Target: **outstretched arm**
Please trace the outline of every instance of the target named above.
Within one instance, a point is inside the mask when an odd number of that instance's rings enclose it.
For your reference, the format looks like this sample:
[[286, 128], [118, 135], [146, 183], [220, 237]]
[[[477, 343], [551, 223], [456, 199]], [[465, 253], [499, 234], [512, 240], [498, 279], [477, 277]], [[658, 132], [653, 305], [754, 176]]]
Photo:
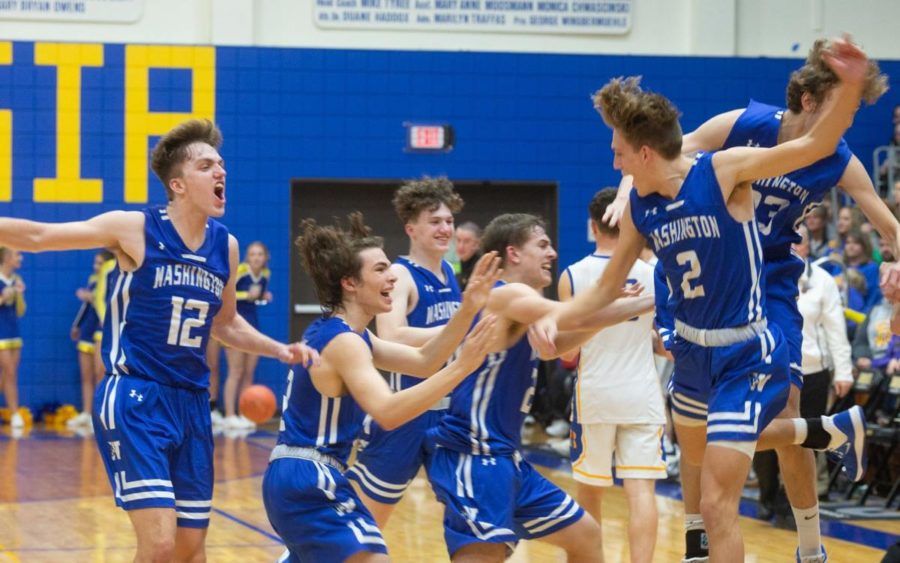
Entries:
[[438, 334], [419, 347], [413, 347], [376, 337], [373, 338], [374, 365], [382, 369], [422, 377], [431, 376], [442, 366], [456, 349], [471, 326], [475, 316], [484, 306], [496, 281], [502, 272], [499, 268], [500, 261], [495, 251], [483, 255], [474, 268], [465, 292], [460, 308]]
[[[337, 336], [323, 351], [323, 363], [333, 368], [340, 375], [354, 399], [384, 429], [391, 430], [424, 412], [445, 396], [461, 381], [481, 364], [491, 344], [496, 318], [490, 315], [483, 318], [468, 336], [456, 359], [438, 372], [415, 386], [393, 394], [384, 379], [375, 368], [372, 355], [358, 336], [348, 333]], [[373, 352], [382, 345], [373, 338]], [[382, 349], [376, 353], [383, 356], [388, 352]]]
[[688, 155], [700, 151], [710, 152], [721, 149], [724, 145], [738, 117], [743, 113], [744, 109], [738, 109], [716, 115], [705, 122], [698, 128], [683, 137], [681, 153]]
[[229, 235], [229, 255], [230, 275], [222, 293], [222, 305], [212, 324], [211, 336], [230, 347], [252, 353], [274, 358], [286, 363], [300, 363], [305, 364], [311, 361], [318, 361], [318, 354], [304, 345], [296, 343], [289, 345], [279, 342], [261, 333], [237, 313], [235, 284], [239, 262], [239, 246], [235, 237]]
[[823, 105], [823, 114], [806, 134], [798, 138], [771, 148], [737, 147], [715, 153], [713, 160], [716, 176], [727, 202], [735, 187], [758, 179], [778, 176], [807, 166], [833, 153], [841, 136], [850, 124], [861, 99], [862, 85], [868, 62], [866, 55], [855, 45], [847, 39], [834, 40], [826, 60], [841, 82]]

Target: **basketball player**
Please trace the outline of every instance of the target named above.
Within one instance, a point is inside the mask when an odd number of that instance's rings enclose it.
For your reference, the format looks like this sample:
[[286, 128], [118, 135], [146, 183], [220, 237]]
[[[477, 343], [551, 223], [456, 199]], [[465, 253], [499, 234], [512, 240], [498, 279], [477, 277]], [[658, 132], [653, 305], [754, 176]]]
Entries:
[[[743, 559], [743, 545], [737, 521], [737, 506], [757, 440], [763, 450], [793, 443], [815, 448], [853, 447], [844, 460], [854, 479], [860, 479], [864, 468], [864, 422], [858, 408], [823, 420], [778, 419], [761, 437], [760, 432], [786, 404], [789, 384], [787, 350], [779, 329], [766, 323], [761, 250], [756, 230], [750, 181], [782, 174], [807, 166], [831, 154], [859, 104], [868, 65], [867, 57], [848, 40], [836, 40], [824, 57], [841, 81], [816, 123], [804, 136], [772, 148], [737, 147], [692, 159], [681, 156], [681, 135], [676, 110], [665, 97], [641, 91], [638, 79], [614, 79], [595, 95], [595, 105], [613, 131], [614, 167], [634, 176], [634, 186], [622, 222], [619, 248], [598, 285], [576, 297], [562, 316], [561, 328], [576, 326], [577, 311], [604, 306], [625, 279], [642, 246], [638, 231], [651, 242], [671, 285], [677, 336], [672, 346], [675, 363], [673, 399], [676, 423], [686, 456], [702, 460], [701, 512], [708, 529], [711, 561], [734, 561]], [[713, 454], [702, 457], [703, 445], [708, 441]]]
[[[267, 248], [262, 242], [256, 241], [247, 246], [245, 260], [239, 265], [235, 284], [237, 312], [254, 328], [259, 329], [257, 306], [271, 302], [272, 294], [267, 289], [271, 273], [268, 268], [269, 253]], [[225, 352], [228, 363], [228, 376], [224, 389], [225, 415], [224, 423], [226, 427], [252, 429], [256, 426], [253, 422], [237, 413], [237, 403], [242, 391], [252, 384], [254, 374], [258, 361], [258, 355], [236, 349], [226, 348]]]
[[[534, 470], [518, 451], [522, 423], [531, 406], [536, 381], [538, 357], [527, 336], [529, 324], [562, 305], [539, 294], [552, 282], [550, 270], [557, 255], [540, 219], [528, 214], [499, 215], [486, 227], [482, 241], [485, 252], [497, 252], [503, 259], [503, 276], [490, 295], [484, 313], [497, 316], [496, 340], [487, 359], [452, 392], [448, 412], [433, 432], [437, 446], [429, 462], [428, 472], [438, 499], [445, 504], [444, 529], [448, 551], [453, 561], [502, 561], [519, 539], [540, 539], [565, 549], [569, 561], [603, 561], [598, 523], [569, 496]], [[626, 300], [592, 318], [592, 332], [652, 309], [653, 297], [649, 295]], [[562, 334], [555, 341], [556, 350], [565, 351], [586, 341], [593, 332]]]
[[[578, 360], [576, 384], [572, 412], [572, 472], [577, 485], [577, 501], [601, 524], [602, 490], [613, 485], [612, 459], [615, 454], [615, 476], [623, 481], [629, 508], [628, 532], [631, 562], [648, 563], [652, 560], [657, 536], [657, 512], [655, 494], [655, 480], [668, 477], [660, 445], [665, 418], [663, 401], [654, 356], [653, 314], [649, 312], [600, 331], [580, 348], [566, 354], [562, 359]], [[596, 242], [594, 252], [567, 268], [559, 281], [559, 298], [565, 301], [596, 283], [615, 251], [619, 230], [603, 222], [602, 217], [616, 196], [616, 189], [610, 188], [596, 192], [589, 205], [590, 226]], [[638, 259], [628, 274], [628, 281], [652, 288], [654, 284], [654, 267]]]
[[95, 358], [97, 354], [95, 336], [100, 326], [100, 321], [94, 303], [99, 274], [104, 264], [113, 255], [107, 251], [101, 251], [94, 256], [92, 273], [89, 277], [87, 286], [76, 290], [76, 296], [82, 302], [69, 333], [76, 344], [81, 382], [82, 400], [82, 412], [66, 422], [69, 428], [87, 426], [91, 424], [92, 403], [96, 385], [103, 376], [103, 371], [97, 369]]
[[[399, 257], [390, 268], [396, 279], [391, 295], [394, 305], [391, 310], [376, 315], [377, 332], [380, 338], [413, 346], [419, 346], [438, 333], [460, 306], [461, 294], [452, 266], [443, 259], [453, 238], [454, 214], [462, 209], [463, 201], [446, 178], [426, 178], [409, 182], [397, 190], [392, 202], [410, 242], [408, 255]], [[432, 449], [426, 438], [426, 432], [438, 423], [446, 408], [448, 402], [443, 398], [421, 415], [392, 431], [385, 431], [369, 416], [364, 423], [357, 459], [346, 475], [357, 485], [359, 494], [380, 528], [385, 527], [392, 512]], [[416, 385], [422, 379], [393, 372], [390, 376], [391, 390], [398, 391]]]
[[[485, 316], [471, 333], [454, 361], [438, 371], [460, 343], [485, 301], [499, 272], [497, 255], [488, 255], [479, 263], [455, 317], [433, 336], [417, 347], [387, 341], [366, 330], [375, 315], [391, 310], [396, 277], [382, 249], [382, 239], [372, 236], [358, 211], [350, 216], [350, 230], [317, 225], [313, 219], [304, 221], [298, 242], [304, 267], [313, 279], [324, 314], [304, 332], [304, 340], [321, 354], [321, 365], [308, 368], [298, 365], [289, 373], [281, 430], [263, 481], [263, 497], [270, 522], [289, 548], [280, 561], [387, 561], [385, 541], [367, 506], [361, 503], [345, 473], [347, 459], [366, 412], [385, 430], [394, 429], [428, 410], [484, 359], [495, 319]], [[426, 377], [420, 384], [393, 391], [375, 368]]]
[[17, 319], [24, 315], [26, 307], [24, 296], [26, 287], [21, 277], [16, 272], [21, 266], [22, 254], [13, 248], [0, 247], [0, 367], [2, 383], [2, 391], [5, 397], [6, 405], [10, 412], [10, 425], [15, 432], [24, 428], [24, 419], [18, 411], [18, 368], [20, 363], [22, 343]]
[[127, 511], [137, 536], [136, 561], [205, 560], [204, 542], [209, 521], [213, 484], [212, 434], [208, 409], [208, 371], [203, 356], [211, 333], [226, 344], [293, 363], [315, 359], [310, 350], [299, 344], [285, 345], [260, 334], [235, 312], [235, 277], [238, 264], [238, 243], [222, 224], [211, 218], [224, 215], [226, 176], [223, 159], [218, 152], [222, 133], [207, 120], [190, 120], [177, 126], [161, 138], [152, 152], [152, 167], [166, 189], [168, 205], [139, 211], [111, 211], [84, 221], [54, 224], [7, 218], [0, 219], [0, 244], [31, 251], [108, 248], [117, 256], [119, 274], [109, 296], [109, 307], [104, 325], [103, 352], [107, 375], [98, 387], [94, 403], [94, 424], [97, 442], [115, 495], [116, 504]]
[[[803, 319], [797, 307], [798, 283], [804, 269], [804, 262], [791, 253], [791, 244], [800, 241], [795, 228], [811, 208], [818, 205], [834, 186], [840, 187], [855, 201], [883, 237], [895, 247], [900, 240], [900, 224], [878, 195], [864, 166], [841, 138], [834, 153], [810, 165], [783, 175], [753, 182], [753, 195], [765, 266], [767, 318], [779, 325], [788, 345], [791, 385], [787, 408], [778, 416], [790, 418], [799, 416], [800, 391], [802, 387], [801, 352]], [[838, 78], [825, 62], [828, 41], [818, 39], [811, 49], [804, 66], [792, 73], [787, 88], [787, 108], [771, 106], [752, 101], [747, 108], [724, 113], [710, 119], [695, 131], [685, 136], [682, 149], [685, 154], [741, 146], [771, 147], [800, 137], [809, 131], [822, 113], [825, 100], [838, 84]], [[794, 445], [776, 449], [784, 482], [796, 521], [799, 542], [798, 557], [804, 561], [820, 561], [824, 556], [824, 548], [820, 548], [820, 527], [813, 451]], [[869, 60], [863, 82], [862, 97], [870, 106], [887, 90], [886, 77], [880, 73], [877, 62]], [[894, 265], [886, 279], [888, 295], [900, 290], [900, 266]], [[687, 488], [700, 486], [687, 479], [682, 482]]]

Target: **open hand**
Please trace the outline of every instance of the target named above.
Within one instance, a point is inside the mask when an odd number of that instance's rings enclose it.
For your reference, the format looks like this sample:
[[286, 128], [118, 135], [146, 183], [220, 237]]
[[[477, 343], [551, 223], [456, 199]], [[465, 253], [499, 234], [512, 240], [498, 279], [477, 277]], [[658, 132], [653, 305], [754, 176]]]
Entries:
[[828, 51], [823, 56], [828, 65], [841, 81], [850, 84], [860, 84], [864, 80], [868, 65], [868, 59], [866, 55], [852, 40], [850, 36], [846, 34], [842, 37], [831, 41]]
[[321, 360], [318, 351], [310, 347], [304, 342], [299, 342], [286, 345], [277, 358], [284, 363], [291, 364], [299, 364], [305, 367], [320, 366]]

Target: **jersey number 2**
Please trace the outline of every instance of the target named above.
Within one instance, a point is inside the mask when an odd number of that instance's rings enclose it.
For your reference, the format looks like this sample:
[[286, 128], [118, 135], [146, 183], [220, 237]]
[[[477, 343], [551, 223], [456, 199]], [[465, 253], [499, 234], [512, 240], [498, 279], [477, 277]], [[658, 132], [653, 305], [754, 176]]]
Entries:
[[681, 284], [681, 288], [685, 299], [690, 299], [705, 296], [705, 290], [702, 284], [698, 284], [694, 286], [691, 285], [692, 280], [699, 278], [701, 274], [701, 267], [697, 253], [694, 251], [685, 251], [676, 255], [676, 261], [680, 266], [689, 265], [689, 270], [684, 273]]
[[[202, 336], [190, 336], [191, 329], [204, 326], [208, 313], [209, 303], [199, 300], [189, 299], [185, 302], [184, 298], [177, 296], [172, 296], [172, 314], [167, 341], [168, 345], [199, 348], [202, 342]], [[182, 310], [198, 310], [198, 318], [187, 318], [182, 321]]]

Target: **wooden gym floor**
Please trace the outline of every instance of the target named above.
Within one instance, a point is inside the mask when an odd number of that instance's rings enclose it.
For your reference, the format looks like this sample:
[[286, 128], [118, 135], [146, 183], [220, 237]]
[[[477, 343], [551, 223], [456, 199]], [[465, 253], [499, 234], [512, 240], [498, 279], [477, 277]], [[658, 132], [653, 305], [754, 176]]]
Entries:
[[[107, 479], [92, 436], [82, 437], [65, 430], [54, 431], [40, 427], [15, 440], [10, 437], [8, 426], [0, 429], [0, 561], [21, 562], [123, 562], [132, 560], [134, 539], [127, 515], [113, 504]], [[238, 562], [273, 561], [284, 549], [269, 525], [260, 496], [261, 479], [274, 438], [272, 431], [261, 431], [246, 437], [216, 437], [216, 482], [211, 523], [207, 543], [209, 562]], [[441, 526], [442, 506], [435, 501], [426, 480], [420, 475], [398, 507], [385, 533], [392, 559], [398, 562], [447, 561]], [[830, 562], [880, 562], [884, 547], [900, 535], [900, 521], [868, 520], [823, 523]], [[787, 562], [794, 561], [795, 533], [776, 529], [767, 523], [742, 516], [741, 523], [747, 549], [747, 562]], [[660, 484], [658, 498], [660, 521], [655, 562], [679, 562], [683, 540], [681, 502], [674, 499], [676, 486]], [[622, 488], [614, 487], [605, 495], [603, 528], [606, 560], [611, 563], [628, 560], [626, 524], [627, 508]], [[565, 560], [559, 549], [537, 542], [522, 542], [510, 562], [545, 562]], [[571, 493], [575, 487], [567, 469], [542, 471]]]

